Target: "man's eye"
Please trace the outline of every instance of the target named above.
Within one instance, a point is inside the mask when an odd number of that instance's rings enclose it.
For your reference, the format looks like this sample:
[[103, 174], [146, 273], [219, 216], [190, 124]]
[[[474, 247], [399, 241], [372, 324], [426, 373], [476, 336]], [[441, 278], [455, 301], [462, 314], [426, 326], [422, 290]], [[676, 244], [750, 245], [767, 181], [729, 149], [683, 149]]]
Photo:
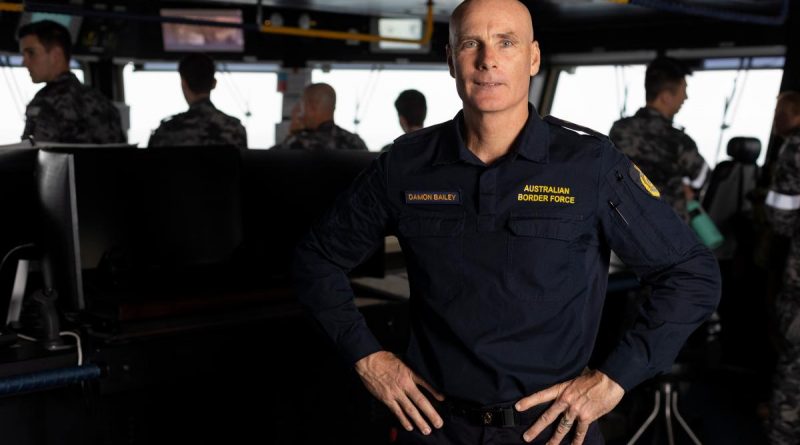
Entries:
[[501, 42], [501, 45], [504, 47], [509, 47], [514, 46], [514, 42], [510, 40], [506, 39]]
[[462, 43], [462, 48], [473, 48], [477, 47], [477, 42], [473, 41], [466, 41]]

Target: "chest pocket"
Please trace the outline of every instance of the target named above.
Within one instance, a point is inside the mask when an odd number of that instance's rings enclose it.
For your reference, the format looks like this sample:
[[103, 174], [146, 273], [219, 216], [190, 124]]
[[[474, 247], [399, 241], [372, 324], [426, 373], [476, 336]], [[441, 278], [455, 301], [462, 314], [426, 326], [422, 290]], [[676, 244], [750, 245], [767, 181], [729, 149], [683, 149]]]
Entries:
[[508, 223], [509, 234], [508, 241], [508, 255], [506, 273], [506, 281], [509, 288], [516, 297], [546, 300], [562, 298], [572, 294], [581, 281], [575, 278], [577, 258], [575, 240], [579, 231], [580, 216], [567, 215], [545, 216], [512, 216]]
[[463, 236], [465, 219], [463, 213], [446, 214], [414, 212], [400, 216], [398, 223], [398, 234], [410, 274], [414, 276], [414, 281], [420, 284], [427, 298], [443, 301], [448, 301], [460, 293], [463, 285]]

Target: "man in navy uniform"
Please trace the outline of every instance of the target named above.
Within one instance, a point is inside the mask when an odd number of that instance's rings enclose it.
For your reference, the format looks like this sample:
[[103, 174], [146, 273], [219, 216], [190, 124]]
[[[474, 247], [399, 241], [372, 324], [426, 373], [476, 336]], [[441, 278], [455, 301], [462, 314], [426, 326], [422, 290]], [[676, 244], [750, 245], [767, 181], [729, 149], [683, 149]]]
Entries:
[[783, 286], [774, 303], [779, 337], [783, 339], [777, 363], [771, 403], [769, 437], [773, 445], [797, 444], [800, 440], [800, 358], [800, 228], [798, 216], [800, 212], [800, 92], [786, 91], [779, 96], [774, 116], [774, 132], [785, 141], [779, 151], [775, 170], [765, 204], [766, 213], [774, 231], [789, 238], [789, 252], [783, 274]]
[[[606, 137], [556, 119], [542, 120], [528, 101], [530, 78], [539, 70], [540, 54], [527, 7], [515, 0], [467, 0], [458, 6], [451, 17], [447, 60], [464, 107], [453, 120], [400, 138], [363, 173], [298, 247], [295, 268], [299, 296], [364, 382], [369, 391], [388, 406], [402, 426], [399, 443], [452, 444], [560, 443], [564, 437], [576, 444], [603, 444], [596, 420], [614, 408], [628, 390], [649, 377], [668, 370], [687, 336], [713, 312], [720, 294], [717, 263], [644, 176]], [[406, 257], [411, 293], [411, 331], [408, 349], [403, 359], [383, 350], [354, 304], [346, 273], [383, 241], [386, 232], [397, 234]], [[598, 369], [585, 369], [594, 345], [606, 290], [610, 248], [654, 290], [650, 299], [642, 307], [637, 321]]]
[[23, 59], [23, 65], [27, 68], [34, 83], [46, 83], [45, 87], [38, 91], [26, 108], [26, 121], [22, 139], [33, 138], [37, 141], [72, 143], [124, 143], [127, 138], [121, 124], [119, 112], [112, 102], [100, 92], [81, 83], [69, 69], [72, 46], [69, 32], [63, 25], [48, 20], [23, 25], [18, 31], [20, 49]]
[[246, 129], [237, 118], [228, 115], [217, 109], [211, 101], [210, 96], [217, 83], [215, 77], [216, 65], [209, 55], [196, 53], [181, 58], [178, 68], [180, 75], [182, 92], [189, 107], [188, 111], [177, 114], [161, 121], [159, 127], [153, 131], [148, 143], [148, 147], [176, 146], [228, 145], [241, 149], [247, 149], [247, 138]]

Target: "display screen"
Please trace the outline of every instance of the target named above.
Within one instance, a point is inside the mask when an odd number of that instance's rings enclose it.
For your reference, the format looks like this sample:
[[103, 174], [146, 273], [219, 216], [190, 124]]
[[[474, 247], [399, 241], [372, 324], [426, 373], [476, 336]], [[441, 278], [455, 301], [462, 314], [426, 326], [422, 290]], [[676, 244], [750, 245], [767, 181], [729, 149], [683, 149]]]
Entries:
[[[422, 38], [424, 25], [422, 20], [414, 18], [377, 18], [373, 25], [373, 30], [383, 37], [388, 37], [418, 40]], [[415, 43], [406, 43], [386, 41], [380, 41], [372, 44], [372, 52], [428, 52], [428, 46]]]
[[[164, 51], [188, 52], [192, 51], [205, 52], [244, 52], [244, 34], [242, 28], [213, 26], [194, 25], [179, 23], [168, 23], [164, 22], [162, 28]], [[242, 24], [242, 12], [238, 9], [160, 9], [161, 17], [174, 17], [196, 20]]]

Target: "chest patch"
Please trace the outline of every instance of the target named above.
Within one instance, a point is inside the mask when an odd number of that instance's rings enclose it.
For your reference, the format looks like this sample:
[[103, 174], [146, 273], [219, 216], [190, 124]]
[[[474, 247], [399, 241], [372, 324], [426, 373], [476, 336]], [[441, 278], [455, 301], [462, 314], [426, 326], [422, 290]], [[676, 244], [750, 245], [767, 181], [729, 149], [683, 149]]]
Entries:
[[521, 202], [542, 203], [561, 204], [574, 205], [576, 202], [576, 197], [573, 195], [570, 187], [554, 185], [530, 184], [526, 184], [517, 196], [517, 200]]
[[446, 191], [438, 190], [434, 191], [426, 190], [414, 190], [412, 191], [405, 191], [405, 200], [406, 204], [451, 204], [456, 205], [461, 204], [460, 191]]

